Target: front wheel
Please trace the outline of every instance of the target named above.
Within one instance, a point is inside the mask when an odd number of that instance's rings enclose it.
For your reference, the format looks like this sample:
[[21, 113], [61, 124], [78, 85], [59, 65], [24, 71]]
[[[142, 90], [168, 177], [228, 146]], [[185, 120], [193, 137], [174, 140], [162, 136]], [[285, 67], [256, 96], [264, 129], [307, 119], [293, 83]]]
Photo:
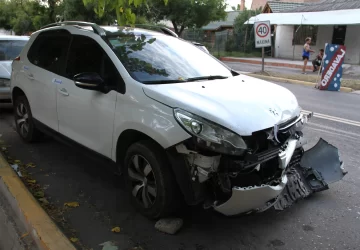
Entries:
[[26, 97], [24, 96], [19, 96], [15, 99], [14, 104], [14, 114], [16, 129], [21, 138], [27, 142], [32, 142], [37, 141], [40, 137], [41, 134], [37, 129], [34, 124], [32, 115], [29, 103]]
[[135, 207], [144, 215], [152, 219], [156, 219], [167, 216], [175, 211], [178, 200], [181, 200], [179, 194], [176, 182], [165, 154], [158, 145], [150, 141], [141, 141], [130, 146], [125, 157], [125, 171], [126, 185], [132, 201]]

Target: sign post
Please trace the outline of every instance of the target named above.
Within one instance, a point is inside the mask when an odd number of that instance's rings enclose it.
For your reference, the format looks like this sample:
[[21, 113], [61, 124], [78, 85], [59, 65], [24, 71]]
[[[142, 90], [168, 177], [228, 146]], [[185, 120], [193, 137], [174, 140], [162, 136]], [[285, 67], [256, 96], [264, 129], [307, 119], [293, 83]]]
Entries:
[[326, 44], [322, 67], [323, 67], [320, 83], [318, 85], [320, 90], [339, 91], [341, 86], [343, 68], [343, 64], [346, 51], [346, 47], [343, 45], [330, 44]]
[[271, 30], [270, 21], [261, 21], [259, 22], [255, 22], [254, 25], [255, 33], [254, 31], [255, 37], [255, 48], [262, 48], [262, 72], [264, 72], [264, 67], [265, 61], [264, 63], [265, 52], [264, 48], [267, 47], [271, 47]]

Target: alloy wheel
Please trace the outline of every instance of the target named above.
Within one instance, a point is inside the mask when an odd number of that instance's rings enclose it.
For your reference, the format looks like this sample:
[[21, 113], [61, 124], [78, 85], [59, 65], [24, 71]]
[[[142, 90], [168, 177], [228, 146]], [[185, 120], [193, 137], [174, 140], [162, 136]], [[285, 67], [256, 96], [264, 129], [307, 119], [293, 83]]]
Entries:
[[157, 187], [154, 173], [152, 167], [146, 159], [140, 155], [134, 155], [131, 160], [128, 167], [128, 175], [130, 179], [132, 190], [132, 195], [142, 204], [144, 208], [148, 208], [152, 206], [156, 200], [157, 192]]
[[23, 137], [26, 137], [28, 135], [29, 131], [29, 123], [28, 119], [29, 115], [28, 111], [26, 107], [23, 103], [19, 103], [16, 108], [16, 121], [19, 131]]

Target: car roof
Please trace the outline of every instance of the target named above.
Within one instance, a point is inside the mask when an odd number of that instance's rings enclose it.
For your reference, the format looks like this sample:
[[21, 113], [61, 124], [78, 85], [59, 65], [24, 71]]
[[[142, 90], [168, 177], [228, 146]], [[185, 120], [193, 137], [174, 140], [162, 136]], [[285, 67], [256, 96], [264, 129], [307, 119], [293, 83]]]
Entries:
[[154, 25], [147, 25], [135, 24], [135, 27], [127, 26], [120, 26], [114, 25], [100, 26], [94, 23], [87, 22], [81, 21], [63, 21], [65, 22], [52, 23], [47, 25], [43, 27], [39, 30], [33, 33], [34, 35], [40, 33], [44, 31], [57, 30], [66, 30], [73, 34], [71, 30], [75, 28], [80, 31], [84, 30], [93, 32], [101, 36], [111, 36], [131, 34], [132, 35], [145, 35], [150, 36], [169, 35], [174, 37], [178, 37], [175, 32], [165, 27]]
[[17, 36], [13, 35], [15, 36], [9, 35], [0, 35], [0, 40], [29, 40], [29, 37], [27, 36]]

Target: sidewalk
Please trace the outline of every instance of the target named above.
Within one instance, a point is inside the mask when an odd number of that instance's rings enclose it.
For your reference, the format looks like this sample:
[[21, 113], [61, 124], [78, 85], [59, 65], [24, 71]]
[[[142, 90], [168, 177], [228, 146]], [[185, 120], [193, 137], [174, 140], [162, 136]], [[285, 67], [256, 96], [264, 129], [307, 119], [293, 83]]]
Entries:
[[[293, 68], [302, 69], [303, 65], [303, 61], [298, 60], [292, 61], [294, 60], [290, 60], [275, 58], [265, 58], [265, 65], [269, 66], [280, 67]], [[237, 62], [249, 64], [262, 64], [262, 59], [260, 58], [248, 58], [228, 57], [223, 57], [219, 59], [225, 62]], [[360, 65], [356, 65], [344, 64], [343, 70], [344, 69], [343, 75], [349, 75], [360, 76]], [[308, 70], [313, 70], [311, 62], [308, 62], [307, 69]]]

